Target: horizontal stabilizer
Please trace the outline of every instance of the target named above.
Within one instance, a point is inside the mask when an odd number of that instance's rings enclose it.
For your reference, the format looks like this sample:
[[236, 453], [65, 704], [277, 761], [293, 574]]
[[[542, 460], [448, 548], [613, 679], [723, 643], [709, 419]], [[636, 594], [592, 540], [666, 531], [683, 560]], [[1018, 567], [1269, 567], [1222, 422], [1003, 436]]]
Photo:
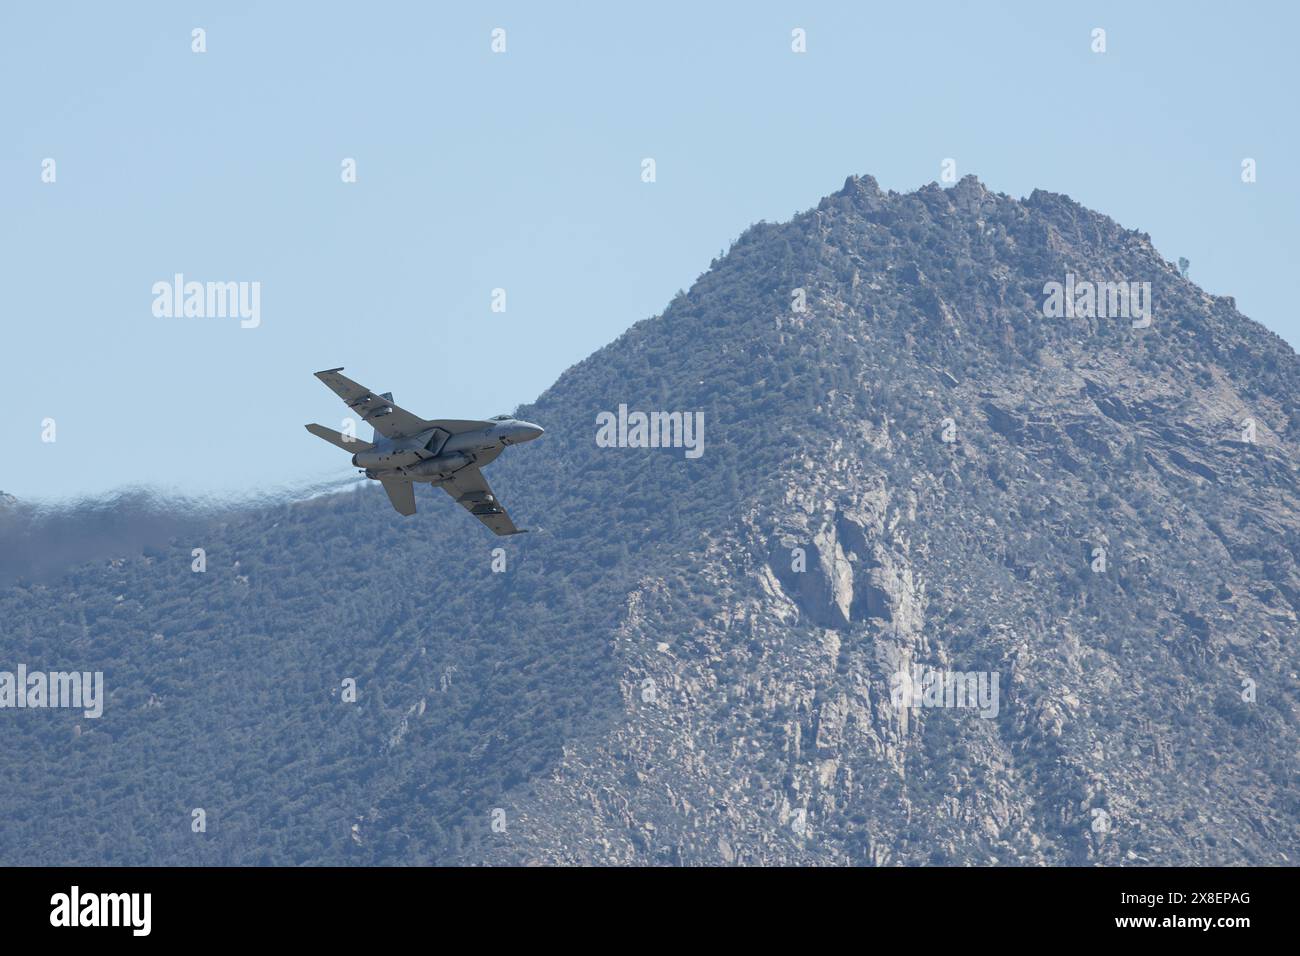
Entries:
[[344, 450], [354, 453], [369, 451], [375, 447], [372, 443], [353, 437], [348, 437], [337, 431], [318, 424], [307, 424], [306, 429], [312, 434]]
[[416, 504], [414, 494], [414, 485], [408, 481], [381, 480], [382, 485], [396, 511], [403, 516], [413, 515], [416, 511]]

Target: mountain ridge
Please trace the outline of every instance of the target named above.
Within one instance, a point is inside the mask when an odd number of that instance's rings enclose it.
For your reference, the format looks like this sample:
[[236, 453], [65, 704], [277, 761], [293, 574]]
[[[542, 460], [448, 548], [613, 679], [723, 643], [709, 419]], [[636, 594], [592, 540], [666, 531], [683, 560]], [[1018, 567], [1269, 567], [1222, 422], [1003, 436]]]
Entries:
[[[1296, 855], [1294, 756], [1275, 742], [1295, 740], [1294, 629], [1300, 601], [1300, 505], [1294, 461], [1300, 367], [1287, 343], [1180, 276], [1144, 235], [1042, 189], [1021, 200], [989, 192], [977, 179], [889, 194], [863, 175], [784, 224], [756, 223], [664, 310], [575, 365], [519, 414], [548, 428], [543, 439], [493, 465], [492, 485], [533, 534], [503, 547], [507, 570], [494, 573], [490, 543], [443, 507], [402, 523], [368, 490], [235, 516], [207, 530], [209, 572], [189, 571], [192, 538], [46, 584], [0, 592], [14, 654], [32, 663], [70, 655], [106, 667], [110, 697], [99, 725], [70, 733], [66, 714], [32, 714], [6, 738], [7, 758], [39, 767], [0, 818], [0, 859], [51, 862], [143, 862], [1039, 864], [1285, 863]], [[705, 413], [705, 455], [693, 461], [676, 449], [597, 448], [596, 415], [620, 407]], [[1151, 327], [1111, 317], [1045, 318], [1045, 284], [1068, 276], [1151, 283]], [[1000, 676], [997, 716], [895, 704], [890, 679], [914, 666]], [[57, 793], [72, 810], [38, 822], [31, 811]], [[211, 674], [240, 675], [232, 701], [203, 682]], [[88, 775], [66, 793], [59, 772], [72, 761]], [[205, 804], [211, 829], [190, 833], [189, 813]], [[104, 822], [96, 843], [76, 825], [88, 814]], [[357, 679], [357, 703], [340, 700], [340, 680]]]

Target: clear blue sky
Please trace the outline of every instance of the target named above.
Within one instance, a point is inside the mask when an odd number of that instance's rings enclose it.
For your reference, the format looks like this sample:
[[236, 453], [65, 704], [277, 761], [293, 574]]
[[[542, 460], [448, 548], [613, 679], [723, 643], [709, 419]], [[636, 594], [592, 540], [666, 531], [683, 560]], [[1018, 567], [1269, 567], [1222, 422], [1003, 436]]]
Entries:
[[[426, 417], [484, 417], [536, 398], [563, 370], [667, 303], [751, 222], [785, 220], [860, 173], [901, 192], [937, 179], [945, 156], [995, 190], [1023, 197], [1037, 186], [1060, 192], [1149, 234], [1166, 258], [1189, 257], [1192, 278], [1296, 345], [1300, 327], [1293, 305], [1300, 216], [1296, 111], [1298, 16], [1292, 3], [829, 3], [453, 4], [84, 3], [0, 5], [0, 276], [4, 291], [0, 488], [26, 498], [76, 496], [141, 482], [179, 493], [240, 492], [350, 475], [342, 454], [302, 430], [306, 421], [338, 426], [343, 407], [310, 374], [335, 365]], [[179, 272], [198, 280], [261, 282], [261, 327], [241, 330], [237, 320], [154, 318], [152, 284]], [[1240, 182], [1242, 158], [1258, 160], [1258, 183]], [[640, 182], [641, 158], [657, 160], [657, 183]], [[357, 159], [358, 183], [340, 182], [343, 158]], [[792, 28], [807, 30], [808, 53], [791, 53]], [[1107, 53], [1090, 51], [1092, 28], [1107, 29]], [[507, 289], [507, 312], [490, 312], [492, 288]], [[207, 53], [191, 53], [192, 28], [206, 28]], [[506, 29], [507, 53], [490, 52], [492, 28]], [[56, 420], [57, 442], [41, 443], [41, 420]], [[41, 161], [55, 159], [57, 182], [41, 183]]]

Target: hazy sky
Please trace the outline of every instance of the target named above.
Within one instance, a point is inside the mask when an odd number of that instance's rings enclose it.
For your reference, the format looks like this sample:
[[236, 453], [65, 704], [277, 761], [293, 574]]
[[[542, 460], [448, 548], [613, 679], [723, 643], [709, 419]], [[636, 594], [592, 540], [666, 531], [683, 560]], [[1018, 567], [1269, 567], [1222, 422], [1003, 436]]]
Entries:
[[[995, 190], [1023, 197], [1036, 187], [1064, 193], [1150, 235], [1167, 259], [1190, 258], [1192, 278], [1297, 345], [1300, 323], [1292, 307], [1300, 185], [1286, 165], [1297, 156], [1294, 4], [1100, 3], [733, 3], [399, 5], [395, 4], [88, 3], [0, 5], [0, 275], [5, 293], [0, 488], [26, 498], [76, 496], [141, 482], [184, 493], [237, 492], [352, 475], [344, 455], [302, 430], [307, 421], [338, 427], [344, 408], [310, 373], [335, 366], [425, 417], [487, 417], [536, 398], [562, 371], [664, 305], [752, 222], [786, 220], [856, 174], [874, 174], [884, 188], [908, 191], [938, 178], [945, 157]], [[242, 329], [237, 318], [156, 318], [152, 286], [178, 273], [197, 281], [260, 282], [260, 326]], [[1242, 184], [1241, 161], [1257, 160], [1258, 182]], [[807, 30], [807, 53], [791, 52], [793, 28]], [[191, 52], [193, 28], [205, 28], [207, 53]], [[657, 182], [640, 181], [644, 157], [656, 160]], [[491, 312], [492, 289], [506, 289], [506, 312]], [[343, 159], [356, 159], [357, 183], [342, 182]], [[505, 29], [506, 53], [491, 52], [491, 31]], [[1106, 53], [1091, 52], [1095, 27], [1106, 29]], [[56, 421], [56, 442], [41, 441], [45, 418]], [[41, 182], [45, 159], [55, 160], [55, 183]]]

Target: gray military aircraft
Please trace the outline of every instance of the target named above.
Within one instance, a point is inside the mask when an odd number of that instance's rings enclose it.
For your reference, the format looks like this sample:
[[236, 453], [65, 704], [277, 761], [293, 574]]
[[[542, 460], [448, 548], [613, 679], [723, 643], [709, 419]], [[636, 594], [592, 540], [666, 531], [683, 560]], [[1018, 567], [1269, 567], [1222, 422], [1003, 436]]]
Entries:
[[367, 478], [380, 481], [394, 508], [405, 517], [415, 513], [414, 483], [423, 482], [439, 486], [497, 535], [521, 534], [497, 500], [480, 469], [497, 458], [506, 446], [530, 441], [543, 435], [542, 427], [501, 414], [486, 421], [441, 419], [427, 421], [395, 405], [390, 392], [378, 395], [341, 374], [342, 368], [316, 372], [316, 376], [374, 429], [373, 441], [367, 442], [314, 423], [305, 426], [310, 433], [353, 454], [352, 464], [362, 469]]

